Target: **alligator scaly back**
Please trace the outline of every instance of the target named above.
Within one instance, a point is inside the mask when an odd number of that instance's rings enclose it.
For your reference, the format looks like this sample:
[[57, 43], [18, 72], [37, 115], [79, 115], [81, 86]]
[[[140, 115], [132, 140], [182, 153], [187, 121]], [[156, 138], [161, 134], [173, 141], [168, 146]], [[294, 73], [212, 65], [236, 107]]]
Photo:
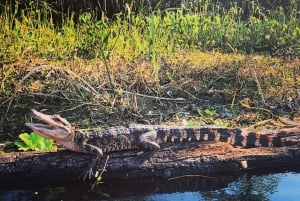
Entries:
[[74, 128], [67, 120], [57, 115], [50, 115], [44, 114], [35, 110], [32, 110], [33, 115], [40, 120], [47, 124], [26, 123], [26, 125], [39, 134], [43, 136], [54, 140], [58, 143], [73, 151], [85, 153], [90, 153], [95, 156], [89, 168], [88, 173], [90, 177], [93, 168], [100, 157], [106, 152], [118, 151], [134, 149], [142, 149], [159, 150], [160, 144], [169, 143], [188, 143], [192, 141], [201, 142], [226, 142], [232, 145], [237, 146], [249, 147], [262, 146], [270, 147], [275, 146], [288, 146], [299, 145], [300, 139], [300, 126], [296, 126], [289, 128], [278, 129], [273, 131], [272, 130], [250, 131], [246, 129], [232, 128], [224, 128], [208, 126], [176, 126], [154, 125], [146, 125], [134, 124], [128, 127], [119, 126], [107, 128], [83, 130]]

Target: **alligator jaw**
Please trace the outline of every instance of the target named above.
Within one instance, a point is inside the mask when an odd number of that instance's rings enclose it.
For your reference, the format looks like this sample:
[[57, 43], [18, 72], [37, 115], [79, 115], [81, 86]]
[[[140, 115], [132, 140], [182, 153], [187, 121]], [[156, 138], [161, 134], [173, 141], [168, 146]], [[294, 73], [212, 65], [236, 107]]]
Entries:
[[50, 125], [39, 124], [33, 123], [26, 123], [24, 124], [33, 130], [33, 131], [42, 136], [48, 138], [52, 139], [56, 141], [61, 144], [64, 144], [64, 142], [72, 141], [72, 134], [70, 133], [66, 130], [65, 129]]
[[[61, 128], [66, 130], [68, 132], [72, 134], [74, 134], [74, 129], [68, 121], [60, 116], [61, 115], [54, 114], [56, 115], [50, 115], [44, 114], [35, 110], [36, 109], [31, 109], [31, 111], [34, 117], [47, 124], [48, 125], [55, 127]], [[46, 127], [51, 130], [49, 126], [44, 125], [44, 129]], [[42, 127], [43, 124], [41, 124], [38, 126], [35, 124], [37, 127]]]
[[68, 149], [77, 152], [88, 153], [87, 151], [83, 149], [80, 145], [73, 141], [73, 135], [74, 134], [70, 133], [63, 128], [56, 127], [51, 125], [40, 124], [32, 123], [26, 123], [25, 125], [32, 129], [35, 132], [40, 135], [44, 137], [49, 138], [55, 141], [59, 144], [62, 145]]

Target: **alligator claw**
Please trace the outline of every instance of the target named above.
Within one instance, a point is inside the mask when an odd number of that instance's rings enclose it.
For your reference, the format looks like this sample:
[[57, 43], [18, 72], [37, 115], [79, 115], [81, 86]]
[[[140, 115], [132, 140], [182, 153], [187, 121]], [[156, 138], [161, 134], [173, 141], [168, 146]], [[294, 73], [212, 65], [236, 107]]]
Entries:
[[[85, 179], [88, 178], [89, 180], [93, 177], [92, 176], [98, 177], [93, 173], [93, 170], [96, 166], [99, 160], [99, 157], [97, 156], [94, 158], [93, 158], [86, 171], [83, 172], [80, 176], [80, 178], [83, 177], [83, 181], [87, 180]], [[100, 149], [102, 153], [102, 151], [100, 148], [99, 151]]]
[[89, 167], [89, 168], [80, 175], [79, 178], [83, 178], [83, 182], [84, 181], [88, 178], [89, 179], [91, 179], [94, 174], [93, 171], [93, 169]]

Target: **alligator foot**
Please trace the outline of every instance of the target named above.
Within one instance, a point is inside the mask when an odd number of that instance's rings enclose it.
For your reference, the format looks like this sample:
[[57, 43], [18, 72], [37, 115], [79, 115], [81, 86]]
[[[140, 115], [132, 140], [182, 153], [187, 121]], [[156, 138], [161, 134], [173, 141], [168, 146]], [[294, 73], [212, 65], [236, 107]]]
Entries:
[[88, 178], [90, 180], [93, 176], [97, 177], [96, 176], [93, 171], [94, 167], [96, 167], [100, 158], [97, 156], [94, 158], [93, 158], [91, 162], [87, 168], [79, 177], [79, 178], [83, 178], [83, 182], [84, 181]]
[[92, 177], [93, 175], [94, 177], [93, 168], [92, 167], [88, 167], [79, 177], [81, 180], [81, 177], [84, 182], [88, 177], [89, 181]]

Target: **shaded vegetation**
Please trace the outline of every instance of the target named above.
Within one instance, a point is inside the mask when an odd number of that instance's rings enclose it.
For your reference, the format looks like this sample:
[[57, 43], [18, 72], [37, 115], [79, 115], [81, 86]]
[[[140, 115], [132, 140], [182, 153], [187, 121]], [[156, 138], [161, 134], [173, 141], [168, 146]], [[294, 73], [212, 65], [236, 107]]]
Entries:
[[[175, 9], [162, 8], [158, 9], [147, 8], [148, 13], [136, 10], [139, 1], [131, 1], [123, 6], [111, 19], [106, 15], [87, 11], [77, 13], [67, 12], [61, 14], [58, 25], [55, 17], [58, 12], [45, 2], [38, 5], [31, 4], [25, 9], [17, 1], [12, 8], [8, 1], [1, 5], [0, 26], [0, 63], [1, 67], [0, 78], [0, 140], [15, 140], [18, 133], [28, 131], [23, 126], [25, 121], [31, 121], [27, 115], [30, 108], [42, 109], [47, 113], [60, 113], [70, 121], [81, 127], [89, 127], [126, 124], [131, 122], [150, 123], [194, 121], [198, 124], [216, 124], [216, 120], [221, 119], [221, 124], [230, 126], [254, 124], [265, 119], [277, 120], [280, 115], [286, 115], [296, 121], [299, 111], [300, 51], [300, 22], [297, 16], [297, 1], [291, 1], [286, 5], [268, 10], [253, 1], [245, 6], [232, 3], [224, 4], [201, 0], [181, 5]], [[204, 111], [215, 111], [214, 115], [209, 115]], [[244, 6], [248, 8], [246, 19]]]

